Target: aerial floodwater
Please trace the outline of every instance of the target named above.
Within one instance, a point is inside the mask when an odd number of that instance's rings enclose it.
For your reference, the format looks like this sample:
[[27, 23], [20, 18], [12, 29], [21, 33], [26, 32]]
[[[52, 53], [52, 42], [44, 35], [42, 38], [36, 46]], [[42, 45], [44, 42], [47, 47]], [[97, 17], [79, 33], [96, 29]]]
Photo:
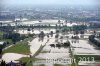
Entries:
[[48, 0], [22, 0], [1, 0], [0, 3], [0, 66], [100, 66], [100, 10], [99, 5], [100, 7], [99, 0]]

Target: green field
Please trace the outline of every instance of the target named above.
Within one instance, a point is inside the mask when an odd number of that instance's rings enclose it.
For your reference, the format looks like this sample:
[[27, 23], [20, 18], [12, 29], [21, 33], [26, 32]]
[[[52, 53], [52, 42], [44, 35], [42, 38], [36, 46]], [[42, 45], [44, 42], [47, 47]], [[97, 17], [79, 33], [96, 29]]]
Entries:
[[100, 61], [100, 56], [98, 55], [77, 55], [73, 56], [75, 57], [77, 63], [82, 60], [85, 61]]
[[30, 54], [30, 46], [29, 46], [27, 41], [22, 41], [20, 42], [19, 42], [11, 47], [3, 51], [3, 53], [15, 53], [26, 54]]
[[67, 65], [55, 64], [53, 65], [56, 66], [67, 66]]
[[26, 62], [27, 62], [31, 60], [33, 62], [41, 59], [33, 58], [34, 57], [31, 58], [27, 57], [23, 57], [21, 58], [17, 61]]
[[0, 42], [2, 42], [9, 43], [4, 46], [6, 47], [10, 45], [14, 43], [13, 42], [11, 39], [4, 39], [3, 36], [4, 32], [0, 32]]
[[[25, 66], [33, 66], [33, 62], [40, 60], [44, 60], [42, 59], [40, 59], [32, 57], [31, 58], [27, 57], [22, 57], [24, 58], [21, 58], [18, 60], [15, 61], [20, 61], [24, 63], [26, 62], [28, 64]], [[44, 66], [44, 64], [40, 64], [42, 65], [38, 65], [40, 66]]]

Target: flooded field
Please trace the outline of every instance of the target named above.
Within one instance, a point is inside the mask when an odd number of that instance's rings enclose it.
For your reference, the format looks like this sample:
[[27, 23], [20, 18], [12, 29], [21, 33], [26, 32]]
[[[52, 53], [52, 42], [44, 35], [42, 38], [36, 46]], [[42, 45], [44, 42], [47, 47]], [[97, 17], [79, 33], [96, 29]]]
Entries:
[[[89, 39], [88, 39], [91, 34], [92, 36], [93, 30], [92, 33], [87, 30], [87, 32], [83, 34], [79, 34], [75, 35], [74, 32], [75, 31], [71, 31], [64, 33], [66, 34], [61, 33], [63, 32], [57, 33], [56, 32], [57, 29], [51, 28], [43, 29], [45, 28], [39, 28], [33, 29], [27, 30], [29, 29], [25, 29], [21, 28], [23, 29], [15, 29], [14, 32], [21, 34], [35, 34], [37, 35], [41, 33], [41, 31], [43, 31], [45, 35], [45, 36], [46, 37], [42, 38], [42, 42], [39, 37], [40, 36], [36, 36], [31, 42], [29, 39], [28, 43], [30, 46], [30, 53], [29, 55], [25, 55], [13, 53], [7, 53], [3, 55], [2, 59], [6, 61], [7, 62], [11, 62], [9, 61], [17, 62], [14, 60], [17, 60], [23, 57], [35, 56], [34, 57], [42, 60], [38, 60], [34, 62], [32, 62], [33, 66], [37, 66], [43, 64], [46, 66], [54, 66], [54, 64], [60, 64], [65, 66], [68, 65], [66, 66], [71, 66], [72, 62], [73, 56], [78, 55], [96, 55], [100, 56], [100, 50], [90, 42], [89, 43]], [[25, 25], [23, 26], [28, 25], [26, 26], [35, 25], [46, 25], [50, 24], [52, 26], [56, 26], [56, 24], [59, 25], [58, 21], [56, 20], [52, 21], [44, 20], [42, 22], [36, 21], [25, 22], [21, 22], [16, 24], [13, 22], [10, 23], [12, 27], [13, 26], [18, 25], [16, 26]], [[64, 24], [66, 23], [63, 21], [62, 22], [63, 25], [67, 25], [68, 27], [72, 27], [74, 25], [81, 25], [81, 23], [77, 24], [79, 23], [68, 23]], [[62, 48], [62, 44], [69, 41], [70, 45], [71, 46], [63, 47]], [[82, 61], [77, 64], [81, 65], [90, 65], [87, 63]], [[76, 40], [77, 39], [72, 39], [72, 36], [77, 36], [80, 38]], [[53, 36], [50, 35], [51, 31], [53, 31]], [[56, 35], [59, 34], [58, 38], [56, 38]], [[94, 62], [90, 62], [91, 64]], [[36, 56], [37, 51], [38, 53]], [[49, 37], [47, 36], [48, 34], [49, 36]], [[43, 47], [42, 48], [42, 49], [39, 48]], [[12, 56], [11, 58], [9, 57]]]
[[17, 62], [19, 61], [15, 61], [23, 57], [28, 57], [28, 55], [24, 55], [16, 53], [6, 53], [2, 56], [2, 60], [6, 61], [8, 63], [12, 61], [16, 63]]
[[[54, 64], [70, 65], [71, 63], [69, 63], [70, 61], [69, 61], [71, 58], [70, 58], [69, 48], [58, 48], [56, 47], [55, 48], [50, 46], [50, 44], [56, 44], [57, 42], [55, 42], [55, 34], [53, 35], [54, 36], [49, 38], [49, 40], [48, 43], [46, 43], [45, 47], [43, 48], [43, 50], [41, 51], [41, 53], [39, 53], [39, 55], [36, 56], [36, 58], [40, 58], [45, 60], [40, 60], [40, 61], [33, 62], [34, 66], [36, 66], [41, 64], [45, 64], [45, 66], [53, 66]], [[67, 59], [68, 61], [66, 61], [65, 62], [63, 60]], [[59, 60], [62, 60], [62, 62], [59, 61]], [[60, 39], [57, 39], [60, 40]], [[57, 60], [58, 60], [58, 61]]]
[[75, 54], [84, 54], [82, 55], [86, 54], [87, 56], [87, 54], [92, 55], [100, 55], [100, 50], [96, 49], [96, 47], [95, 47], [87, 40], [79, 40], [79, 42], [74, 42], [76, 43], [73, 42], [72, 44], [72, 40], [70, 40], [71, 44], [71, 45], [73, 48], [74, 55]]
[[[71, 36], [75, 36], [72, 34], [66, 34], [64, 35], [60, 33], [58, 38], [55, 38], [56, 34], [53, 34], [52, 38], [49, 34], [50, 37], [48, 38], [46, 35], [43, 40], [44, 41], [39, 41], [39, 37], [34, 38], [32, 41], [28, 41], [28, 42], [30, 46], [30, 50], [31, 54], [30, 55], [32, 56], [38, 51], [41, 46], [44, 46], [40, 53], [34, 57], [36, 58], [43, 59], [41, 60], [40, 60], [33, 62], [33, 65], [36, 66], [43, 64], [46, 66], [53, 66], [55, 64], [59, 64], [66, 65], [70, 66], [71, 65], [71, 61], [72, 57], [71, 59], [70, 47], [65, 47], [67, 48], [61, 47], [62, 48], [56, 47], [56, 44], [60, 42], [61, 43], [63, 43], [67, 41], [70, 41], [71, 47], [71, 48], [73, 55], [100, 55], [100, 50], [98, 49], [93, 45], [89, 42], [88, 37], [88, 36], [92, 34], [84, 34], [85, 38], [84, 36], [84, 39], [74, 40], [76, 39], [71, 39]], [[6, 61], [7, 62], [12, 61], [16, 62], [14, 61], [17, 60], [23, 57], [27, 57], [29, 56], [19, 54], [11, 53], [7, 53], [3, 55], [2, 59]], [[26, 30], [22, 31], [24, 30], [20, 30], [18, 31], [21, 33], [25, 33], [24, 34], [26, 33], [26, 35], [28, 31]], [[79, 62], [79, 65], [89, 65], [85, 63], [87, 62], [85, 62], [81, 61], [83, 62]], [[51, 31], [47, 30], [48, 31], [44, 30], [45, 35], [47, 33], [51, 33], [49, 32]], [[55, 46], [53, 47], [49, 45], [54, 44]], [[37, 31], [40, 31], [38, 30], [33, 30], [36, 31], [36, 34], [37, 34]], [[62, 36], [63, 36], [63, 39], [59, 38]], [[53, 31], [56, 31], [52, 29], [50, 29]], [[10, 56], [14, 56], [12, 57], [10, 59]], [[80, 36], [80, 34], [78, 35], [79, 36]], [[70, 37], [65, 37], [68, 36]], [[66, 60], [68, 61], [63, 61]], [[80, 38], [82, 37], [80, 37], [78, 37]]]
[[[33, 61], [34, 66], [40, 65], [41, 64], [45, 64], [45, 66], [49, 66], [47, 65], [52, 66], [55, 64], [69, 65], [69, 66], [72, 64], [70, 62], [66, 63], [62, 62], [58, 62], [57, 59], [71, 59], [69, 50], [69, 46], [68, 48], [59, 48], [55, 47], [54, 49], [54, 47], [50, 47], [50, 44], [56, 44], [57, 42], [55, 42], [55, 37], [53, 37], [56, 35], [52, 35], [54, 36], [52, 37], [49, 38], [49, 42], [47, 43], [46, 44], [46, 45], [41, 52], [42, 53], [38, 53], [40, 54], [36, 56], [36, 58], [40, 58], [45, 60], [41, 60], [34, 62]], [[94, 46], [93, 45], [93, 44], [89, 42], [88, 37], [88, 36], [92, 34], [85, 34], [86, 38], [86, 40], [84, 36], [84, 39], [79, 39], [78, 42], [76, 40], [72, 40], [70, 36], [74, 35], [72, 34], [68, 34], [70, 35], [66, 35], [69, 36], [69, 40], [68, 38], [64, 38], [62, 42], [64, 42], [68, 40], [70, 41], [71, 45], [72, 48], [71, 48], [74, 55], [99, 55], [100, 57], [100, 50], [98, 49]], [[84, 62], [79, 62], [79, 65], [89, 65], [86, 61]], [[62, 39], [58, 39], [58, 42], [60, 42], [61, 40]], [[90, 64], [93, 64], [93, 62], [90, 62]], [[96, 63], [95, 61], [94, 65]], [[62, 37], [62, 34], [61, 35]], [[75, 42], [72, 42], [73, 41]]]

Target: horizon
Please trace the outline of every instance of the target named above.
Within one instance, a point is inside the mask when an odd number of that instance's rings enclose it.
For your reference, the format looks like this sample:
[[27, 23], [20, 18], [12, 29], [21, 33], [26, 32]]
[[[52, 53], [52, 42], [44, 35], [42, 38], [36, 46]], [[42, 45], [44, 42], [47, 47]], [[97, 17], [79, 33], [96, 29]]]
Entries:
[[98, 1], [100, 0], [49, 0], [51, 1], [45, 0], [26, 0], [28, 1], [22, 0], [1, 0], [1, 3], [0, 4], [4, 6], [8, 6], [11, 5], [16, 6], [14, 5], [19, 6], [32, 6], [39, 5], [37, 6], [42, 5], [85, 5], [83, 6], [92, 5], [98, 5], [99, 4]]

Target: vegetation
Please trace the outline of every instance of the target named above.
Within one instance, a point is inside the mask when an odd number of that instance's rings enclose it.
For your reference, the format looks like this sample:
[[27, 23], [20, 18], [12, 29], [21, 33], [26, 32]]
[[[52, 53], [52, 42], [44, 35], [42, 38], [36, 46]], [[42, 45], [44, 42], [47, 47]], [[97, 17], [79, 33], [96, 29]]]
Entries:
[[[19, 62], [26, 63], [27, 61], [27, 65], [25, 66], [33, 66], [33, 62], [40, 60], [43, 60], [41, 59], [40, 59], [32, 57], [31, 58], [29, 57], [25, 57], [21, 58], [18, 60], [15, 61], [21, 61]], [[40, 64], [42, 65], [38, 65], [40, 66], [44, 66], [44, 64]]]
[[71, 66], [76, 66], [75, 63], [72, 63]]
[[45, 35], [43, 31], [42, 30], [38, 36], [39, 36], [39, 42], [40, 40], [43, 41]]
[[56, 44], [50, 44], [51, 48], [53, 47], [54, 49], [56, 47], [60, 49], [62, 47], [66, 48], [70, 46], [70, 42], [68, 41], [69, 42], [65, 42], [61, 44], [59, 42]]
[[84, 30], [88, 27], [85, 25], [77, 25], [73, 26], [73, 29], [74, 31], [79, 30]]
[[54, 66], [62, 66], [64, 65], [58, 64], [54, 64]]
[[16, 53], [25, 54], [29, 54], [30, 53], [30, 49], [28, 48], [31, 46], [29, 46], [27, 41], [23, 41], [19, 42], [11, 47], [10, 47], [2, 52], [5, 53]]
[[0, 31], [0, 36], [4, 34], [4, 32]]
[[89, 40], [94, 44], [99, 47], [100, 47], [100, 42], [95, 39], [95, 35], [91, 35], [90, 37], [89, 35]]
[[[3, 51], [3, 53], [15, 53], [26, 54], [30, 54], [29, 47], [30, 47], [27, 42], [28, 41], [23, 40], [26, 38], [28, 38], [34, 36], [34, 34], [28, 34], [27, 36], [25, 35], [21, 35], [18, 33], [8, 32], [6, 29], [6, 28], [2, 31], [7, 31], [5, 32], [0, 32], [0, 41], [5, 41], [5, 46], [7, 46], [9, 44], [14, 44], [12, 43], [16, 44], [11, 47]], [[83, 34], [84, 34], [84, 30], [88, 28], [87, 27], [86, 25], [77, 25], [79, 26], [74, 26], [71, 28], [66, 29], [67, 27], [68, 26], [64, 26], [64, 29], [61, 31], [64, 32], [71, 30], [74, 30], [75, 32], [75, 34], [80, 34], [78, 33]], [[89, 57], [91, 62], [93, 60], [91, 59], [93, 56], [94, 60], [98, 60], [96, 61], [100, 60], [99, 56], [100, 58], [100, 56], [94, 55], [75, 55], [76, 62], [78, 63], [80, 61], [80, 57], [83, 58], [85, 57], [87, 59], [83, 59], [84, 61], [88, 61], [87, 57], [88, 59]], [[22, 58], [17, 61], [20, 61], [24, 63], [25, 62], [30, 62], [26, 65], [29, 66], [33, 66], [32, 62], [40, 59], [25, 57]], [[54, 44], [49, 45], [52, 47], [59, 47], [57, 48], [61, 47], [65, 47], [63, 48], [68, 47], [70, 46], [70, 42], [66, 42], [61, 45], [59, 44], [54, 45]], [[100, 47], [100, 43], [94, 39], [96, 37], [93, 35], [92, 34], [89, 38], [89, 40], [95, 44]], [[44, 48], [43, 47], [42, 44], [39, 50], [38, 50], [34, 56], [38, 55], [40, 52], [41, 52], [41, 53], [45, 53], [49, 51], [42, 51], [42, 52], [40, 51]], [[43, 31], [41, 31], [40, 35], [39, 33], [39, 37], [43, 42], [43, 39], [45, 35]], [[59, 36], [59, 30], [57, 30], [56, 33], [57, 33], [55, 37], [57, 39]], [[79, 37], [77, 36], [73, 36], [72, 39], [79, 39]], [[44, 26], [40, 26], [38, 27], [45, 28], [49, 26], [46, 25]], [[54, 64], [54, 66], [64, 66], [59, 64], [58, 64]], [[75, 63], [72, 63], [71, 66], [76, 66]], [[51, 31], [50, 35], [53, 36], [53, 31]], [[28, 26], [28, 29], [26, 30], [30, 31], [31, 30]], [[38, 65], [41, 66], [46, 66], [44, 64], [40, 64], [42, 65]], [[60, 39], [63, 39], [63, 37], [60, 37]], [[33, 28], [33, 26], [29, 26], [31, 27]], [[13, 30], [12, 28], [11, 32]], [[17, 26], [20, 27], [22, 26]], [[22, 40], [24, 41], [19, 41]], [[1, 50], [0, 52], [1, 54]], [[49, 38], [49, 35], [48, 36]]]
[[75, 57], [77, 63], [82, 60], [85, 61], [100, 61], [100, 56], [98, 55], [77, 55], [73, 56]]
[[32, 65], [34, 64], [30, 63], [25, 66], [34, 66]]
[[90, 28], [100, 28], [100, 24], [98, 23], [92, 23], [94, 24], [90, 24]]
[[51, 37], [53, 37], [53, 31], [50, 32]]
[[42, 65], [38, 65], [41, 66], [46, 66], [44, 64], [40, 64]]
[[23, 57], [18, 60], [15, 61], [20, 61], [24, 63], [25, 62], [31, 61], [30, 60], [34, 62], [34, 61], [41, 60], [36, 58], [31, 57], [33, 58], [27, 57]]
[[18, 33], [6, 33], [4, 34], [3, 35], [3, 39], [11, 39], [15, 45], [16, 41], [17, 42], [26, 38], [25, 36], [22, 36]]

